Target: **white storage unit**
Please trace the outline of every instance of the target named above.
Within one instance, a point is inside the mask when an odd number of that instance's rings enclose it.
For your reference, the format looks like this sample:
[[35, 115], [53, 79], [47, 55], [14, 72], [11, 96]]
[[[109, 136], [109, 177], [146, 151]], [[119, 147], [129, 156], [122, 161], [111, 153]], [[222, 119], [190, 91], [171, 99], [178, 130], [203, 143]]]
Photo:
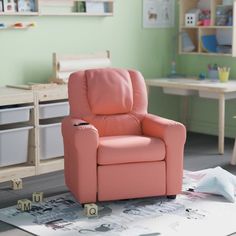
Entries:
[[58, 103], [54, 103], [40, 104], [39, 107], [39, 119], [46, 119], [50, 118], [61, 117], [69, 115], [69, 103], [67, 102], [56, 102]]
[[16, 128], [10, 129], [6, 129], [0, 130], [0, 167], [18, 164], [27, 162], [28, 156], [28, 148], [29, 132], [33, 127], [29, 126], [27, 127]]
[[31, 110], [32, 106], [23, 106], [21, 107], [13, 107], [1, 109], [1, 106], [0, 109], [0, 125], [4, 124], [8, 124], [12, 123], [21, 122], [29, 121], [30, 115], [30, 108]]
[[39, 143], [40, 151], [40, 158], [41, 160], [64, 156], [63, 137], [62, 139], [61, 128], [61, 123], [55, 123], [51, 124], [39, 125], [39, 139], [40, 145]]

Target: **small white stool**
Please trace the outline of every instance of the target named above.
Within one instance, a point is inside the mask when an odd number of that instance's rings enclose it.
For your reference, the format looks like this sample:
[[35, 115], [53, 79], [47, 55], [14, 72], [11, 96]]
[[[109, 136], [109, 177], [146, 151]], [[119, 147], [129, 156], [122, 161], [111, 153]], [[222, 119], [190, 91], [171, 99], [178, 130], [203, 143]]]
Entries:
[[233, 147], [233, 152], [231, 160], [230, 164], [231, 163], [232, 165], [236, 165], [236, 139], [235, 137], [234, 149]]

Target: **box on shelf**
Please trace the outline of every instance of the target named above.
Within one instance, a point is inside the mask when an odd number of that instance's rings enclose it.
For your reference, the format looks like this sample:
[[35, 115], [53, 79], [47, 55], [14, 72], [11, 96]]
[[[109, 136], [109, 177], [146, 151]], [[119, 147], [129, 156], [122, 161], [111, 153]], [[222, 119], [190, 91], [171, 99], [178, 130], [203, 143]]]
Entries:
[[58, 103], [53, 102], [55, 103], [51, 103], [41, 104], [39, 106], [39, 118], [42, 119], [46, 119], [50, 118], [61, 117], [69, 115], [69, 103], [67, 102], [56, 102]]
[[34, 127], [30, 126], [26, 126], [28, 127], [15, 128], [11, 129], [6, 129], [0, 130], [0, 167], [1, 167], [18, 164], [27, 162], [28, 154], [28, 147], [29, 131]]
[[64, 152], [63, 141], [61, 130], [61, 123], [54, 123], [50, 124], [47, 124], [39, 125], [39, 129], [40, 151], [40, 158], [41, 160], [48, 159], [56, 157], [64, 156]]
[[30, 109], [33, 107], [31, 106], [17, 107], [11, 106], [7, 107], [7, 108], [3, 106], [4, 107], [0, 107], [0, 125], [5, 124], [7, 124], [21, 122], [29, 121], [30, 113]]
[[3, 0], [3, 6], [4, 12], [16, 12], [17, 10], [17, 2], [14, 0]]
[[86, 11], [87, 13], [96, 14], [101, 14], [105, 12], [105, 7], [104, 2], [86, 2]]
[[188, 11], [185, 15], [185, 26], [196, 26], [197, 24], [198, 23], [200, 10], [198, 9], [192, 9]]
[[218, 5], [216, 8], [216, 17], [215, 21], [217, 26], [232, 26], [233, 24], [233, 6], [231, 5]]

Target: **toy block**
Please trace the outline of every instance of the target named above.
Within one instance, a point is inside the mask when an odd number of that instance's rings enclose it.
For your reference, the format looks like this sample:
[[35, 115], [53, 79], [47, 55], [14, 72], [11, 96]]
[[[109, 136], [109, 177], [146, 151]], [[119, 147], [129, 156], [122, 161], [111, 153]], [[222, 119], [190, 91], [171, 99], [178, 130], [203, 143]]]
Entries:
[[88, 217], [94, 217], [98, 216], [98, 206], [96, 204], [92, 203], [93, 204], [84, 204], [84, 215]]
[[43, 202], [43, 192], [33, 192], [32, 197], [32, 201], [35, 203]]
[[14, 179], [12, 179], [11, 182], [11, 186], [13, 190], [16, 190], [24, 188], [23, 187], [22, 179], [18, 178]]
[[200, 10], [198, 9], [192, 9], [188, 11], [185, 15], [185, 26], [196, 26], [199, 19]]
[[20, 199], [22, 200], [18, 200], [17, 203], [17, 208], [22, 211], [30, 211], [32, 206], [32, 202], [30, 200], [26, 199]]

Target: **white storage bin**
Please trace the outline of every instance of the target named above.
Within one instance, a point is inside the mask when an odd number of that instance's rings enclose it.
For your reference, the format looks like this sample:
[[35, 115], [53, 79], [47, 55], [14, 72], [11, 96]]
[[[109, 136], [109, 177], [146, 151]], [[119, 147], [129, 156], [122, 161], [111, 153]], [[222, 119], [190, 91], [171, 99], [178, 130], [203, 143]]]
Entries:
[[55, 123], [51, 124], [41, 125], [39, 127], [40, 147], [40, 159], [47, 159], [57, 157], [64, 156], [64, 152], [63, 141], [61, 130], [61, 123]]
[[31, 110], [32, 106], [26, 106], [24, 107], [17, 107], [7, 108], [1, 109], [0, 107], [0, 125], [5, 124], [20, 122], [29, 121], [30, 108]]
[[33, 128], [34, 127], [29, 126], [29, 127], [16, 128], [10, 129], [0, 130], [0, 167], [22, 163], [23, 163], [27, 162], [28, 152], [28, 144], [29, 130]]
[[58, 102], [60, 103], [56, 103], [40, 104], [39, 107], [39, 118], [42, 119], [46, 119], [50, 118], [61, 117], [69, 115], [69, 103], [67, 102]]

